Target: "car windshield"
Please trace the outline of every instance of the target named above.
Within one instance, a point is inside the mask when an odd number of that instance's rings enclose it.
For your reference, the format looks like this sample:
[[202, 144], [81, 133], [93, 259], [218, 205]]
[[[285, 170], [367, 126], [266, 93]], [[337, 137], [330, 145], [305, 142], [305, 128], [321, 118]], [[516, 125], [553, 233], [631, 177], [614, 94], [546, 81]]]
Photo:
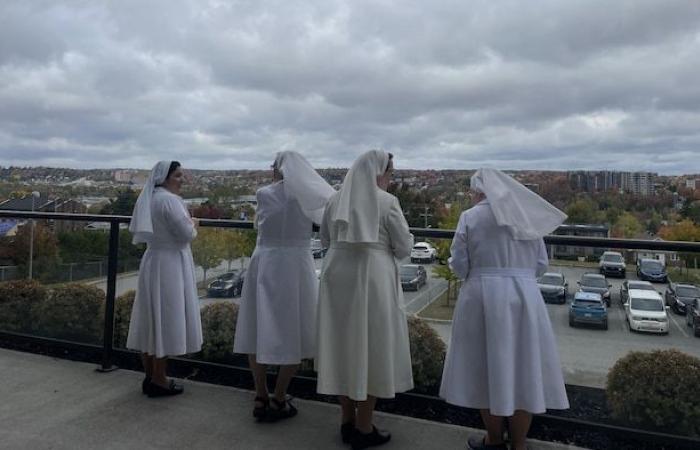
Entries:
[[655, 291], [655, 289], [653, 286], [646, 283], [629, 283], [629, 285], [628, 289], [645, 290], [651, 291]]
[[681, 287], [677, 287], [676, 292], [677, 296], [682, 297], [700, 297], [700, 290], [696, 287], [685, 286]]
[[563, 285], [563, 280], [561, 277], [554, 275], [545, 275], [540, 278], [540, 284], [553, 285]]
[[220, 276], [219, 279], [222, 280], [230, 280], [234, 279], [237, 274], [236, 272], [229, 272], [231, 273], [226, 273]]
[[401, 270], [401, 275], [404, 276], [416, 276], [418, 272], [418, 268], [416, 267], [402, 267]]
[[592, 277], [583, 277], [581, 283], [584, 287], [585, 286], [597, 288], [606, 288], [607, 286], [606, 282], [604, 278]]
[[633, 298], [631, 301], [631, 309], [639, 310], [644, 311], [664, 311], [664, 306], [662, 300], [653, 299]]
[[622, 257], [619, 255], [606, 255], [603, 257], [603, 261], [608, 262], [618, 263], [622, 263], [623, 261]]
[[414, 250], [427, 250], [428, 246], [424, 244], [418, 244], [413, 247]]
[[642, 263], [642, 269], [651, 270], [662, 270], [663, 266], [660, 262], [656, 261], [646, 261]]

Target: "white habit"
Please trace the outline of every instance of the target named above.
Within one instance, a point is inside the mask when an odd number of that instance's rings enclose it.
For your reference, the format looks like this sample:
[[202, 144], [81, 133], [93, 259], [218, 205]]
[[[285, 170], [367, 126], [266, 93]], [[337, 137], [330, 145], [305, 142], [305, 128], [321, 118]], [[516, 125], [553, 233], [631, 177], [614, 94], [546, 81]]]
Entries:
[[251, 259], [244, 283], [234, 342], [234, 353], [256, 354], [257, 363], [280, 365], [298, 364], [302, 359], [315, 357], [315, 327], [318, 286], [311, 250], [312, 221], [304, 213], [299, 202], [288, 194], [284, 180], [257, 190], [256, 226], [258, 230], [257, 244]]
[[440, 395], [449, 403], [470, 408], [487, 409], [495, 416], [512, 416], [516, 409], [542, 414], [547, 409], [565, 409], [569, 406], [564, 386], [558, 351], [548, 314], [535, 278], [545, 272], [549, 263], [543, 239], [516, 240], [511, 229], [498, 224], [487, 199], [461, 214], [451, 249], [452, 257], [450, 263], [455, 273], [462, 279], [466, 279], [462, 286], [454, 313], [451, 341], [445, 363]]
[[[145, 234], [145, 240], [147, 247], [140, 264], [138, 286], [132, 312], [127, 344], [128, 348], [137, 350], [159, 358], [198, 352], [201, 348], [202, 338], [199, 301], [196, 286], [195, 273], [190, 244], [197, 234], [187, 209], [180, 197], [159, 186], [154, 190], [150, 199], [150, 227], [153, 231]], [[137, 216], [135, 222], [141, 221]], [[135, 216], [139, 213], [135, 209]]]
[[[397, 260], [409, 256], [413, 241], [398, 201], [394, 196], [375, 187], [379, 213], [371, 216], [378, 220], [379, 231], [376, 242], [339, 242], [339, 226], [333, 226], [331, 219], [336, 213], [341, 193], [332, 197], [326, 209], [321, 227], [321, 238], [324, 246], [329, 246], [321, 276], [319, 297], [318, 354], [316, 365], [318, 373], [318, 393], [347, 396], [356, 401], [364, 401], [370, 395], [382, 398], [393, 398], [395, 393], [413, 389], [412, 370], [406, 317], [402, 309], [403, 299]], [[357, 236], [361, 236], [361, 232], [353, 232]], [[369, 182], [375, 183], [373, 175]], [[371, 235], [371, 230], [362, 230]]]

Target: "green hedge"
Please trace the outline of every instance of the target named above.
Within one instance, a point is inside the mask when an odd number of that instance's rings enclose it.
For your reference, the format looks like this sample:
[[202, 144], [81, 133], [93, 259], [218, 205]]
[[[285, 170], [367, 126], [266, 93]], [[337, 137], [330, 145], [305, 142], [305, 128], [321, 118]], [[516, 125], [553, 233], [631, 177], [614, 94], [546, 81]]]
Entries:
[[47, 291], [40, 283], [35, 280], [17, 280], [0, 283], [0, 330], [14, 332], [32, 333], [36, 328], [36, 324], [35, 320], [37, 307], [44, 302], [47, 296]]
[[78, 284], [70, 284], [54, 288], [49, 294], [44, 301], [39, 304], [36, 309], [37, 333], [44, 336], [86, 343], [100, 344], [102, 340], [104, 323], [104, 314], [105, 292], [96, 287]]
[[219, 302], [206, 305], [201, 312], [201, 317], [203, 337], [202, 353], [198, 356], [203, 360], [215, 362], [225, 362], [230, 361], [233, 356], [233, 346], [235, 331], [239, 308], [237, 304], [226, 302]]
[[629, 425], [651, 428], [662, 431], [694, 436], [700, 435], [700, 398], [697, 394], [697, 390], [700, 385], [700, 359], [688, 355], [675, 350], [658, 350], [650, 352], [632, 352], [617, 362], [609, 372], [607, 383], [607, 398], [613, 417]]
[[127, 340], [130, 322], [131, 314], [135, 297], [135, 290], [130, 290], [116, 298], [115, 305], [114, 332], [114, 348], [126, 348], [126, 344]]
[[417, 389], [420, 390], [438, 386], [441, 380], [446, 351], [446, 346], [435, 330], [430, 327], [427, 322], [416, 318], [408, 318], [408, 324], [414, 382]]

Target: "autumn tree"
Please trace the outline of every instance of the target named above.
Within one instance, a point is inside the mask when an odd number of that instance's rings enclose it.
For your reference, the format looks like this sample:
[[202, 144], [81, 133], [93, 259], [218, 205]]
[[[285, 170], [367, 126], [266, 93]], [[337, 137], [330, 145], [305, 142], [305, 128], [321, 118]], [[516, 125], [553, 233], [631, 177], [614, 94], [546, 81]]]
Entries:
[[211, 228], [200, 228], [197, 237], [192, 243], [192, 247], [193, 259], [196, 266], [200, 266], [203, 271], [203, 281], [206, 282], [207, 278], [207, 271], [220, 265], [225, 258], [225, 244], [223, 230]]

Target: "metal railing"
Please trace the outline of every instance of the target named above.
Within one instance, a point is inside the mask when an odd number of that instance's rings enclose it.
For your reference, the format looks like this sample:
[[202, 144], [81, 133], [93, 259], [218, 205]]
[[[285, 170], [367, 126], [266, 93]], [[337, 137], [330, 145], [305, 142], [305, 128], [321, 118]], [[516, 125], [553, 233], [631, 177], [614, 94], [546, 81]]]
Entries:
[[[107, 278], [103, 341], [101, 348], [90, 344], [82, 344], [56, 339], [12, 333], [0, 333], [6, 335], [12, 335], [34, 345], [61, 346], [94, 355], [100, 349], [100, 366], [97, 370], [103, 372], [114, 370], [115, 352], [122, 356], [126, 350], [114, 349], [114, 325], [119, 237], [120, 225], [131, 222], [128, 216], [34, 212], [0, 210], [0, 218], [8, 218], [38, 220], [58, 220], [109, 223], [109, 243], [107, 263]], [[550, 245], [601, 248], [610, 249], [627, 249], [695, 253], [700, 253], [700, 242], [656, 241], [633, 239], [616, 239], [574, 236], [550, 235], [544, 238], [545, 244]], [[545, 427], [567, 426], [579, 429], [619, 436], [635, 436], [655, 442], [675, 442], [679, 445], [689, 445], [692, 449], [700, 440], [693, 438], [592, 422], [545, 414], [537, 417], [540, 424]], [[230, 220], [200, 219], [200, 226], [249, 230], [253, 229], [253, 222]], [[410, 228], [415, 237], [442, 239], [453, 239], [454, 230]], [[409, 396], [415, 399], [421, 399], [434, 409], [443, 401], [436, 397], [410, 393], [400, 395]], [[222, 371], [223, 365], [211, 362], [187, 360], [187, 364], [197, 367], [204, 367]], [[307, 384], [313, 381], [304, 377], [295, 377]], [[174, 358], [174, 363], [178, 363], [179, 358]], [[231, 365], [230, 369], [240, 369]]]

